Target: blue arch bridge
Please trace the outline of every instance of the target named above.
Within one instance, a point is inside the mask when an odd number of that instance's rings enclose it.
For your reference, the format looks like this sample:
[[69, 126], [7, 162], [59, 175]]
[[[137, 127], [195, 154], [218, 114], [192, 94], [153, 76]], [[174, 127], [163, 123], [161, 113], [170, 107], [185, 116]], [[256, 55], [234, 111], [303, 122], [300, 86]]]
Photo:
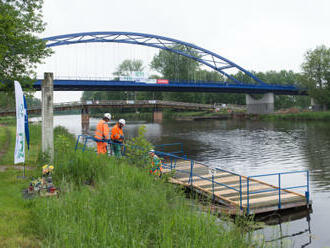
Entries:
[[[193, 44], [175, 39], [162, 36], [142, 33], [126, 32], [87, 32], [62, 35], [45, 38], [47, 47], [52, 47], [85, 43], [96, 43], [100, 42], [121, 43], [151, 47], [161, 49], [181, 55], [196, 61], [220, 73], [226, 78], [226, 82], [213, 82], [179, 81], [163, 80], [162, 83], [154, 82], [145, 82], [96, 79], [54, 79], [50, 77], [54, 91], [122, 91], [156, 91], [179, 92], [210, 92], [233, 93], [245, 93], [248, 113], [269, 113], [274, 111], [274, 94], [285, 95], [307, 95], [307, 91], [294, 85], [281, 85], [267, 84], [244, 68], [218, 54]], [[235, 69], [243, 73], [250, 78], [250, 82], [243, 82], [236, 78], [227, 71], [230, 69]], [[44, 80], [37, 80], [34, 84], [35, 90], [41, 90]], [[249, 94], [264, 94], [263, 98], [256, 100]]]

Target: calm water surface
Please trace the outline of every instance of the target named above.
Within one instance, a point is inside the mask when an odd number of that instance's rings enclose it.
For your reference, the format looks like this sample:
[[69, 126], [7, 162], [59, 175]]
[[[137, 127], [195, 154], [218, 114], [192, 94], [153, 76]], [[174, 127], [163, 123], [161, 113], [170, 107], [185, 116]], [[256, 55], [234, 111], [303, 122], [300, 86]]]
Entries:
[[[273, 122], [220, 120], [205, 121], [171, 121], [160, 124], [152, 123], [127, 123], [125, 130], [126, 137], [136, 136], [140, 125], [146, 125], [146, 138], [154, 144], [174, 143], [179, 142], [183, 143], [184, 150], [188, 157], [203, 162], [212, 166], [223, 168], [246, 175], [251, 175], [298, 170], [310, 170], [310, 182], [311, 198], [313, 202], [313, 212], [309, 215], [299, 214], [288, 216], [293, 220], [287, 221], [288, 217], [280, 216], [275, 220], [283, 222], [280, 224], [270, 225], [256, 232], [265, 234], [267, 242], [273, 247], [330, 247], [330, 123], [324, 122], [293, 122], [289, 121]], [[73, 116], [55, 116], [55, 125], [65, 126], [71, 132], [77, 134], [81, 133], [80, 115]], [[291, 184], [304, 184], [306, 179], [304, 175], [283, 177], [284, 184], [294, 186]], [[97, 123], [98, 119], [91, 119], [90, 128], [92, 133]], [[267, 178], [271, 181], [276, 180]]]

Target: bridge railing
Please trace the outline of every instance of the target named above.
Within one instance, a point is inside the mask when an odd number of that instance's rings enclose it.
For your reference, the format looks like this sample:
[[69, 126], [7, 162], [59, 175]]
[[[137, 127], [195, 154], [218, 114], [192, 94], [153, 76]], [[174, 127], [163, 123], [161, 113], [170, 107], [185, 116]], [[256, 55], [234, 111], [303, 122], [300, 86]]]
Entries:
[[[194, 103], [176, 102], [172, 101], [152, 100], [86, 100], [84, 101], [65, 102], [59, 103], [55, 103], [53, 106], [55, 110], [62, 108], [79, 107], [84, 108], [82, 107], [95, 106], [120, 106], [135, 105], [135, 107], [138, 105], [144, 106], [160, 107], [158, 108], [167, 107], [180, 107], [202, 109], [207, 110], [211, 110], [215, 108], [214, 105]], [[41, 110], [41, 104], [36, 104], [38, 105], [28, 106], [28, 111], [32, 111]], [[0, 113], [14, 113], [16, 109], [0, 109]]]

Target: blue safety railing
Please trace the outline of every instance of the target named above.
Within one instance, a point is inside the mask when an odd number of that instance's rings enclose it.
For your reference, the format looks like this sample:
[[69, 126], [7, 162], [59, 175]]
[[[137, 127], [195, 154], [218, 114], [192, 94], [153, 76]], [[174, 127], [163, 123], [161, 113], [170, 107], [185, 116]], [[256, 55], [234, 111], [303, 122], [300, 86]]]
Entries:
[[[215, 201], [215, 186], [219, 185], [229, 189], [233, 190], [239, 194], [239, 206], [242, 211], [244, 207], [243, 202], [243, 197], [246, 197], [246, 214], [250, 214], [250, 196], [256, 194], [278, 191], [278, 209], [281, 209], [282, 203], [281, 195], [282, 191], [301, 188], [305, 188], [306, 203], [309, 204], [310, 198], [310, 184], [309, 171], [307, 170], [295, 171], [276, 173], [255, 175], [247, 177], [221, 168], [211, 168], [207, 165], [195, 161], [191, 159], [188, 159], [186, 155], [179, 156], [178, 154], [184, 154], [182, 143], [171, 143], [173, 144], [155, 145], [155, 152], [158, 156], [167, 158], [166, 162], [164, 162], [162, 167], [171, 171], [174, 170], [181, 173], [190, 175], [189, 176], [188, 184], [193, 185], [194, 177], [208, 181], [212, 184], [212, 200]], [[255, 178], [266, 177], [270, 177], [275, 176], [277, 177], [278, 185], [270, 185], [272, 189], [253, 191], [250, 190], [251, 181], [256, 181]], [[287, 187], [282, 187], [282, 183], [281, 180], [283, 175], [287, 175], [290, 174], [306, 174], [306, 184]], [[239, 177], [239, 183], [238, 187], [234, 187], [229, 184], [218, 182], [215, 180], [214, 175], [217, 172], [224, 172]], [[79, 135], [76, 143], [75, 150], [80, 149], [83, 151], [87, 150], [87, 142], [92, 141], [97, 142], [98, 140], [91, 136], [83, 135]], [[211, 174], [211, 178], [207, 178], [202, 176], [197, 173], [194, 173], [194, 167], [195, 163], [213, 171]], [[178, 160], [183, 161], [190, 161], [190, 166], [189, 170], [183, 170], [176, 167]], [[161, 151], [168, 147], [179, 147], [181, 148], [170, 152]], [[243, 180], [246, 180], [246, 195], [243, 189]], [[125, 155], [126, 146], [122, 143], [123, 149], [123, 155]], [[83, 146], [79, 147], [81, 138]], [[107, 141], [111, 145], [115, 143]]]
[[[250, 195], [255, 194], [267, 192], [278, 191], [278, 209], [281, 209], [282, 202], [281, 197], [281, 192], [287, 190], [301, 188], [306, 188], [305, 194], [306, 200], [307, 205], [310, 199], [309, 180], [309, 172], [308, 170], [277, 173], [257, 175], [246, 177], [236, 173], [226, 170], [218, 168], [211, 168], [208, 166], [198, 162], [198, 165], [202, 165], [209, 169], [213, 169], [215, 171], [219, 171], [228, 173], [234, 176], [239, 177], [239, 184], [238, 188], [233, 187], [228, 184], [222, 183], [215, 181], [214, 174], [216, 173], [212, 173], [212, 179], [201, 176], [197, 173], [194, 173], [194, 165], [196, 162], [185, 157], [182, 157], [167, 153], [161, 152], [156, 153], [161, 156], [166, 156], [170, 158], [169, 163], [165, 163], [164, 167], [171, 170], [175, 169], [177, 171], [182, 173], [189, 174], [189, 179], [188, 184], [193, 185], [193, 181], [196, 177], [210, 182], [212, 185], [212, 200], [216, 199], [215, 198], [215, 189], [214, 191], [216, 185], [224, 186], [224, 187], [238, 192], [239, 196], [239, 206], [242, 211], [243, 209], [243, 197], [246, 196], [246, 213], [250, 215]], [[250, 182], [253, 181], [253, 178], [260, 177], [266, 177], [269, 176], [278, 176], [278, 186], [270, 185], [273, 188], [269, 190], [250, 191]], [[298, 174], [301, 173], [306, 173], [306, 184], [287, 187], [282, 187], [281, 178], [282, 175], [293, 174]], [[189, 171], [185, 170], [180, 170], [176, 168], [176, 163], [178, 159], [185, 161], [190, 161], [191, 166]], [[246, 195], [243, 194], [243, 187], [242, 178], [246, 180], [247, 186]]]
[[[310, 184], [309, 179], [310, 181], [309, 174], [309, 170], [299, 170], [301, 171], [296, 171], [284, 172], [278, 173], [264, 174], [249, 176], [247, 178], [247, 213], [249, 213], [250, 207], [250, 201], [249, 197], [251, 194], [255, 194], [269, 192], [278, 191], [278, 209], [281, 209], [282, 203], [281, 195], [281, 191], [282, 191], [301, 188], [306, 188], [305, 195], [307, 205], [308, 203], [309, 205], [310, 195]], [[255, 191], [251, 192], [249, 189], [249, 185], [251, 180], [253, 180], [253, 178], [267, 177], [271, 177], [272, 176], [276, 176], [277, 178], [278, 184], [277, 186], [273, 186], [272, 185], [273, 189], [267, 190], [263, 190]], [[283, 175], [287, 175], [289, 174], [306, 174], [306, 184], [287, 187], [282, 187], [281, 176]]]
[[[212, 199], [214, 202], [215, 198], [215, 185], [218, 185], [223, 186], [229, 189], [231, 189], [239, 193], [240, 197], [240, 207], [241, 211], [243, 209], [242, 200], [242, 176], [238, 174], [231, 172], [230, 171], [218, 168], [211, 168], [208, 166], [199, 162], [198, 161], [198, 165], [201, 165], [208, 169], [212, 169], [210, 170], [225, 172], [239, 177], [240, 183], [240, 185], [238, 189], [234, 187], [228, 185], [224, 183], [217, 182], [214, 177], [214, 173], [212, 173], [212, 175], [211, 179], [202, 176], [197, 173], [194, 173], [194, 164], [197, 163], [193, 160], [185, 158], [187, 157], [182, 157], [175, 155], [158, 151], [157, 154], [161, 156], [166, 156], [170, 158], [170, 163], [165, 163], [163, 167], [171, 170], [175, 169], [178, 172], [180, 172], [185, 174], [189, 174], [189, 178], [188, 182], [192, 187], [193, 185], [193, 181], [194, 177], [196, 177], [204, 180], [209, 181], [212, 183]], [[182, 170], [176, 168], [176, 163], [178, 159], [182, 161], [190, 161], [190, 171]]]
[[[94, 138], [96, 137], [85, 135], [78, 135], [75, 147], [75, 151], [79, 149], [81, 149], [84, 153], [84, 151], [89, 150], [87, 145], [88, 141], [99, 142], [103, 142], [107, 143], [110, 147], [109, 152], [111, 153], [112, 151], [111, 146], [117, 144], [118, 146], [118, 144], [122, 147], [121, 152], [121, 153], [124, 157], [126, 150], [126, 146], [123, 144], [116, 143], [111, 141], [112, 140], [101, 140]], [[79, 147], [79, 146], [81, 139], [84, 141], [82, 141], [83, 147]]]

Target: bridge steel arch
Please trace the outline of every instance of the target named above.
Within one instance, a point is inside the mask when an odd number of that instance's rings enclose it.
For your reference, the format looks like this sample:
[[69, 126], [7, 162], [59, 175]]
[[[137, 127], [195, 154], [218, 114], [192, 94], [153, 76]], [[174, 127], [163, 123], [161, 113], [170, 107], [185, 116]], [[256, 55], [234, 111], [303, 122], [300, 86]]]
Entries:
[[162, 36], [150, 34], [130, 32], [125, 32], [109, 31], [107, 32], [92, 32], [76, 33], [43, 38], [43, 40], [47, 42], [45, 46], [50, 47], [83, 43], [109, 42], [118, 43], [123, 43], [147, 46], [165, 50], [184, 56], [199, 62], [222, 74], [236, 83], [243, 83], [225, 71], [226, 69], [235, 68], [244, 73], [254, 80], [255, 80], [256, 84], [263, 85], [267, 84], [242, 67], [227, 59], [215, 53], [203, 48], [190, 43]]

